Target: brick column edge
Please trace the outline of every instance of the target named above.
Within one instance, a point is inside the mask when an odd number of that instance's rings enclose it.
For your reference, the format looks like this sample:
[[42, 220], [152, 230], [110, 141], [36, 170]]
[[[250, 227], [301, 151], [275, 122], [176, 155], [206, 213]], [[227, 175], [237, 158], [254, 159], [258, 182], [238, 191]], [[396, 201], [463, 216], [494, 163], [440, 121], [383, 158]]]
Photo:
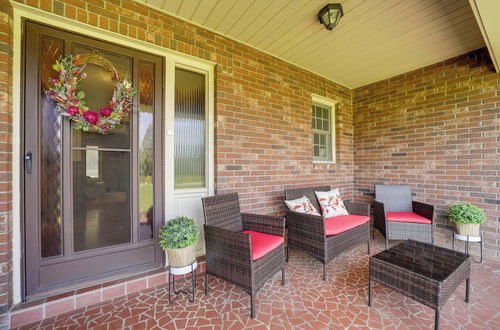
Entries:
[[7, 313], [12, 303], [12, 236], [13, 178], [12, 152], [13, 124], [13, 111], [12, 104], [13, 88], [12, 84], [13, 76], [13, 9], [11, 3], [7, 0], [0, 0], [0, 328], [9, 327]]

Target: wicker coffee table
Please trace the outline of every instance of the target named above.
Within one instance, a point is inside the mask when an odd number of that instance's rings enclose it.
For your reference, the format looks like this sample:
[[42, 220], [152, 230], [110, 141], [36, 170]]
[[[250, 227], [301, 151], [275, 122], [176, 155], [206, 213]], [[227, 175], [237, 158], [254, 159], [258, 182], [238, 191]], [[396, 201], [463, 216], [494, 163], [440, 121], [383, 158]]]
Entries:
[[371, 306], [371, 298], [372, 280], [382, 284], [435, 310], [435, 329], [439, 329], [439, 314], [442, 307], [460, 283], [466, 280], [466, 294], [465, 301], [469, 303], [470, 289], [470, 258], [467, 254], [416, 241], [408, 240], [380, 253], [370, 257], [370, 267], [368, 301], [368, 306]]

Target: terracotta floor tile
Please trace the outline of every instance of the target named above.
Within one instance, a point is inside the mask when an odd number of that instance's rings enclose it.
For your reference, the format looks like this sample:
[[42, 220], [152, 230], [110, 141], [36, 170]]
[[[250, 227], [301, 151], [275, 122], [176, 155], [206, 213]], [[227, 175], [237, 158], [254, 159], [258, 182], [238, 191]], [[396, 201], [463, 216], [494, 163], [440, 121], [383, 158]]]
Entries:
[[[328, 264], [328, 281], [322, 282], [322, 266], [320, 262], [297, 250], [290, 250], [290, 261], [286, 266], [287, 281], [285, 286], [280, 285], [281, 273], [277, 274], [267, 282], [256, 297], [256, 319], [249, 319], [249, 296], [240, 289], [220, 279], [210, 276], [210, 291], [208, 296], [204, 295], [204, 277], [198, 277], [195, 303], [190, 303], [184, 295], [170, 305], [168, 301], [168, 287], [164, 287], [129, 294], [126, 298], [119, 298], [30, 324], [22, 329], [123, 329], [243, 329], [366, 329], [426, 329], [434, 326], [434, 311], [388, 288], [374, 283], [372, 308], [367, 307], [368, 257], [365, 244], [344, 252]], [[441, 314], [441, 329], [500, 329], [500, 262], [486, 261], [481, 264], [472, 264], [472, 295], [470, 304], [464, 303], [465, 285], [461, 284], [443, 308]], [[379, 238], [372, 245], [372, 254], [383, 250], [383, 241]], [[179, 277], [178, 287], [191, 283]]]

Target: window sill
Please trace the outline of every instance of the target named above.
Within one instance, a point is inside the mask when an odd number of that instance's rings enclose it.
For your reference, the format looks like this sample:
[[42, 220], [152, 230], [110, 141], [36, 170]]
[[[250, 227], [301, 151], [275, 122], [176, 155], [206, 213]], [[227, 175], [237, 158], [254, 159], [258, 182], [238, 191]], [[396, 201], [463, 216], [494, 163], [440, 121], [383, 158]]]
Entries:
[[336, 161], [330, 160], [313, 160], [313, 164], [336, 164]]

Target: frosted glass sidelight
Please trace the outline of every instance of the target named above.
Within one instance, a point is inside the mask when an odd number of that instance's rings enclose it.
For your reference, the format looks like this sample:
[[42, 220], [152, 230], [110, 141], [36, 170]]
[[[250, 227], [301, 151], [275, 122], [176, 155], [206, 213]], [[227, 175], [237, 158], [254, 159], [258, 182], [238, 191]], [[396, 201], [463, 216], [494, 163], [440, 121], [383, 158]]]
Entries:
[[196, 188], [201, 188], [206, 186], [206, 107], [205, 76], [199, 73], [177, 68], [175, 78], [175, 132], [174, 136], [175, 146], [175, 189]]

